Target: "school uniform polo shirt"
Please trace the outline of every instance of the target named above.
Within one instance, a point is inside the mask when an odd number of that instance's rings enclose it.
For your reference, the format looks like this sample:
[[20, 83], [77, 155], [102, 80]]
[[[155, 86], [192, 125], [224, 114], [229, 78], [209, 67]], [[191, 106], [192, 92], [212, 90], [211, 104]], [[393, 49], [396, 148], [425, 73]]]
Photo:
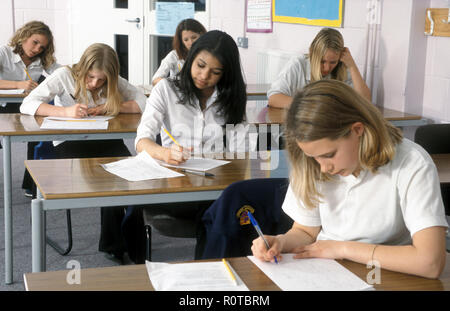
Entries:
[[[305, 86], [311, 82], [311, 67], [309, 58], [305, 55], [299, 55], [291, 58], [279, 74], [275, 81], [273, 81], [267, 93], [267, 98], [275, 94], [283, 94], [292, 97], [300, 90]], [[353, 86], [351, 76], [349, 72], [348, 73], [347, 81], [343, 81], [351, 86]], [[330, 79], [330, 74], [323, 79]]]
[[168, 80], [164, 79], [159, 82], [152, 90], [150, 97], [147, 100], [147, 105], [137, 130], [136, 145], [140, 139], [145, 138], [155, 141], [158, 134], [161, 133], [162, 146], [167, 147], [173, 144], [172, 140], [161, 128], [165, 128], [175, 139], [182, 146], [189, 147], [193, 147], [196, 154], [224, 151], [223, 136], [226, 135], [228, 140], [226, 148], [227, 151], [236, 152], [247, 151], [250, 149], [248, 145], [248, 137], [249, 125], [244, 122], [235, 126], [231, 125], [224, 128], [222, 126], [225, 122], [223, 114], [218, 111], [219, 105], [215, 102], [217, 98], [217, 88], [206, 103], [206, 107], [202, 112], [197, 98], [194, 99], [195, 106], [179, 104], [181, 94], [172, 86]]
[[178, 55], [175, 50], [172, 50], [161, 62], [160, 66], [153, 76], [152, 81], [156, 79], [157, 78], [165, 78], [169, 77], [172, 78], [181, 71], [182, 66], [183, 66], [185, 61], [184, 60], [179, 58]]
[[[25, 98], [20, 108], [21, 113], [32, 115], [34, 115], [39, 106], [43, 103], [48, 103], [53, 99], [56, 106], [68, 107], [77, 103], [73, 98], [75, 91], [75, 82], [68, 67], [61, 67], [48, 77]], [[145, 107], [146, 98], [144, 94], [126, 80], [120, 77], [118, 78], [118, 89], [123, 101], [128, 101], [132, 100], [136, 101], [142, 111], [144, 111]], [[95, 103], [90, 92], [88, 90], [88, 108], [99, 106], [106, 102], [106, 98], [100, 97]]]
[[53, 64], [46, 69], [42, 66], [40, 57], [38, 58], [30, 64], [27, 68], [21, 58], [20, 55], [13, 52], [13, 48], [9, 46], [0, 46], [0, 80], [17, 81], [24, 81], [29, 79], [25, 71], [26, 67], [33, 81], [38, 81], [41, 75], [45, 72], [49, 74], [53, 73], [60, 65], [56, 63]]
[[376, 174], [363, 169], [358, 177], [352, 176], [334, 176], [331, 181], [319, 183], [318, 188], [323, 197], [318, 208], [312, 209], [306, 209], [300, 200], [295, 197], [293, 190], [290, 186], [287, 192], [282, 208], [294, 221], [302, 225], [316, 227], [321, 225], [321, 230], [318, 236], [317, 240], [358, 241], [368, 243], [391, 245], [404, 245], [411, 244], [413, 235], [420, 230], [430, 227], [437, 226], [448, 227], [441, 196], [439, 180], [436, 168], [431, 158], [422, 147], [407, 139], [403, 140], [397, 147], [395, 158], [389, 163], [379, 168]]

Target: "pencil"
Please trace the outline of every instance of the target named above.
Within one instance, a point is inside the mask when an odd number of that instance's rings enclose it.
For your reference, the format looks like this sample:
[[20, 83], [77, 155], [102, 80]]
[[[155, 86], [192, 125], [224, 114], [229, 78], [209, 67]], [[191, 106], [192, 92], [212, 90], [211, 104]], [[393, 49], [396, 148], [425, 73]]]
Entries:
[[169, 132], [164, 128], [163, 129], [164, 131], [174, 143], [180, 147], [181, 147], [181, 146]]
[[30, 81], [31, 80], [32, 82], [32, 79], [28, 72], [26, 68], [24, 70]]
[[237, 286], [238, 284], [237, 280], [235, 276], [230, 267], [224, 257], [222, 260], [222, 261], [224, 264], [229, 274], [232, 279], [233, 283]]
[[55, 121], [70, 122], [96, 122], [100, 120], [92, 119], [86, 119], [72, 120], [56, 119], [49, 118], [49, 120]]
[[189, 173], [202, 176], [211, 177], [215, 176], [214, 174], [206, 172], [194, 170], [186, 169], [181, 169], [182, 172]]

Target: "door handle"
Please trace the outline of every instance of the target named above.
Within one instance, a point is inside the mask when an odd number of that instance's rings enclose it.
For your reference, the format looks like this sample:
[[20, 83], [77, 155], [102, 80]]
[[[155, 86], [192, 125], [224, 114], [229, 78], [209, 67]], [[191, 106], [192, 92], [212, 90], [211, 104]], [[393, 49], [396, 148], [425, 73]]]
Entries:
[[140, 21], [141, 21], [139, 17], [138, 18], [132, 19], [128, 19], [124, 20], [127, 22], [134, 23], [140, 23]]

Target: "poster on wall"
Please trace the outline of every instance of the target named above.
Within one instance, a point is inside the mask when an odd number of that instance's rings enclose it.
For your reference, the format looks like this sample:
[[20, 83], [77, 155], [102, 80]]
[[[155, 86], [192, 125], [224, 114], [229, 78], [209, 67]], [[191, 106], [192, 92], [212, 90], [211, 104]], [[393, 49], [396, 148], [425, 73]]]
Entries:
[[268, 33], [273, 31], [272, 12], [272, 0], [246, 0], [246, 15], [245, 19], [246, 23], [246, 32], [263, 32]]
[[156, 20], [156, 34], [161, 35], [174, 36], [177, 26], [181, 20], [188, 18], [194, 18], [195, 10], [194, 3], [184, 2], [155, 2]]
[[342, 27], [343, 5], [343, 0], [272, 0], [272, 8], [273, 20], [274, 22], [295, 23], [309, 25], [332, 27]]

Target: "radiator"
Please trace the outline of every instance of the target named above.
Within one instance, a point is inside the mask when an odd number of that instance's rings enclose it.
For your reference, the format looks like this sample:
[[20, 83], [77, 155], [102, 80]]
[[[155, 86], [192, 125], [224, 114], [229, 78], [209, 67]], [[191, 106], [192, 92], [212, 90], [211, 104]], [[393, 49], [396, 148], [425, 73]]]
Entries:
[[292, 52], [291, 53], [283, 51], [277, 50], [268, 50], [266, 51], [257, 53], [257, 66], [256, 79], [258, 84], [265, 84], [270, 83], [276, 78], [287, 62], [288, 60], [296, 54]]

